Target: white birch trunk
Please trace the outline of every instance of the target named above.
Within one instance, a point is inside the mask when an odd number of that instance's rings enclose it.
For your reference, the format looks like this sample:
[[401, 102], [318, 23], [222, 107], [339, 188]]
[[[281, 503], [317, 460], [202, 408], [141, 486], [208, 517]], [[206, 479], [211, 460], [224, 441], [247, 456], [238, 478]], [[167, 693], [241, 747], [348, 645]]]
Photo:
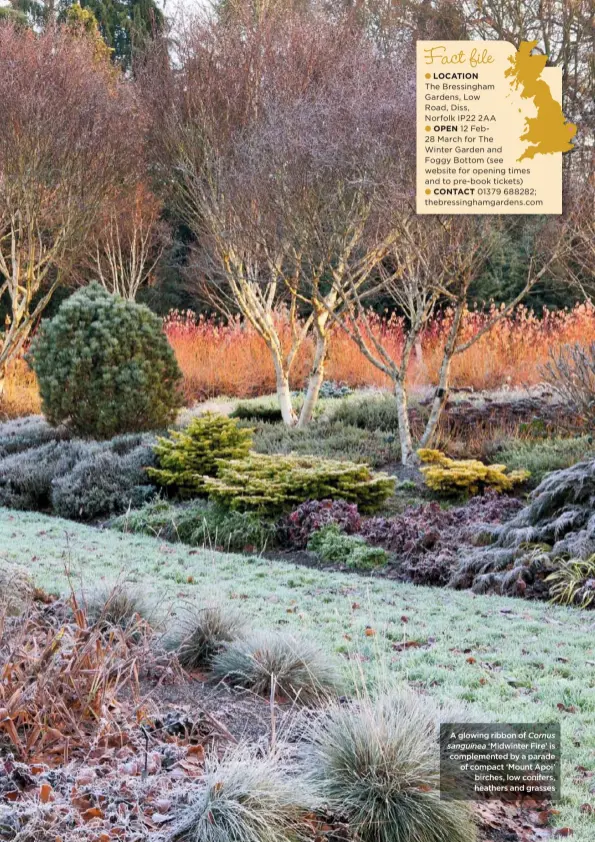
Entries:
[[319, 335], [317, 339], [313, 365], [309, 376], [306, 394], [297, 426], [301, 429], [311, 422], [314, 410], [324, 378], [325, 364], [328, 348], [328, 337], [325, 335]]
[[292, 403], [291, 392], [288, 378], [279, 359], [274, 358], [274, 363], [276, 378], [276, 389], [283, 422], [286, 426], [294, 427], [297, 421], [297, 416]]
[[394, 381], [394, 389], [397, 406], [398, 428], [399, 438], [401, 450], [401, 461], [403, 465], [411, 465], [414, 461], [415, 455], [413, 449], [411, 431], [408, 413], [408, 398], [405, 384], [400, 379]]

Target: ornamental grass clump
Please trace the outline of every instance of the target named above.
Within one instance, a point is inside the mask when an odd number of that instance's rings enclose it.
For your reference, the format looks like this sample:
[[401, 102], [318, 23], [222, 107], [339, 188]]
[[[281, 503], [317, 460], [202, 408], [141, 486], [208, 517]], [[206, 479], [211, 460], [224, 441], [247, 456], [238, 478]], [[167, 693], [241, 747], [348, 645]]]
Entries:
[[308, 500], [340, 499], [357, 504], [359, 511], [366, 513], [378, 509], [394, 491], [394, 479], [383, 473], [372, 473], [367, 465], [307, 456], [272, 456], [250, 453], [247, 457], [219, 463], [217, 478], [204, 477], [205, 489], [211, 498], [231, 509], [256, 511], [271, 516], [279, 514]]
[[346, 705], [336, 705], [313, 725], [311, 733], [312, 753], [309, 764], [312, 783], [330, 810], [348, 824], [353, 837], [362, 842], [474, 842], [477, 833], [464, 802], [440, 800], [438, 749], [435, 706], [412, 693], [399, 692], [384, 695], [377, 699], [368, 698]]
[[87, 616], [90, 622], [102, 629], [108, 629], [115, 626], [125, 631], [134, 629], [145, 621], [148, 625], [152, 625], [152, 609], [144, 599], [141, 586], [128, 582], [111, 585], [106, 585], [96, 588], [89, 594], [85, 595], [84, 602]]
[[65, 299], [53, 319], [43, 322], [27, 357], [38, 379], [44, 415], [52, 425], [65, 424], [78, 435], [105, 440], [123, 433], [162, 429], [172, 422], [181, 403], [180, 383], [181, 375], [173, 352], [162, 329], [161, 320], [146, 307], [108, 293], [98, 283], [93, 283]]
[[35, 587], [29, 573], [23, 568], [13, 565], [0, 562], [0, 615], [15, 616], [22, 614], [31, 603], [35, 594]]
[[215, 677], [225, 680], [236, 686], [247, 688], [258, 694], [268, 696], [272, 690], [296, 702], [307, 705], [323, 702], [336, 695], [342, 687], [340, 674], [333, 658], [315, 643], [303, 637], [284, 633], [256, 632], [233, 642], [214, 658], [212, 666]]
[[154, 481], [163, 486], [173, 486], [187, 495], [194, 495], [204, 493], [204, 476], [216, 477], [218, 473], [220, 460], [240, 459], [248, 455], [252, 442], [252, 430], [240, 428], [235, 420], [213, 413], [205, 413], [204, 415], [194, 418], [184, 431], [170, 431], [169, 438], [160, 438], [155, 448], [159, 468], [151, 468], [148, 473]]
[[424, 475], [426, 484], [430, 489], [438, 493], [449, 495], [460, 494], [476, 494], [488, 488], [498, 493], [510, 491], [516, 486], [526, 481], [530, 475], [527, 470], [517, 470], [507, 473], [507, 466], [502, 464], [485, 465], [477, 460], [454, 460], [447, 457], [440, 451], [429, 449], [419, 449], [418, 454], [424, 466], [420, 469]]
[[553, 602], [564, 605], [573, 605], [583, 608], [595, 608], [595, 555], [583, 560], [575, 558], [567, 559], [556, 559], [554, 563], [558, 565], [557, 569], [548, 576], [545, 581], [550, 584], [550, 597]]
[[230, 643], [243, 635], [246, 627], [244, 619], [236, 612], [218, 605], [201, 607], [193, 606], [188, 608], [172, 640], [172, 644], [177, 654], [180, 663], [186, 670], [197, 670], [206, 665], [217, 653], [221, 651], [225, 644]]
[[300, 781], [290, 777], [274, 756], [258, 756], [244, 747], [237, 747], [220, 759], [213, 756], [207, 758], [204, 774], [199, 781], [197, 799], [186, 810], [168, 836], [169, 842], [304, 842], [311, 837], [311, 829], [305, 820], [312, 804], [312, 799]]

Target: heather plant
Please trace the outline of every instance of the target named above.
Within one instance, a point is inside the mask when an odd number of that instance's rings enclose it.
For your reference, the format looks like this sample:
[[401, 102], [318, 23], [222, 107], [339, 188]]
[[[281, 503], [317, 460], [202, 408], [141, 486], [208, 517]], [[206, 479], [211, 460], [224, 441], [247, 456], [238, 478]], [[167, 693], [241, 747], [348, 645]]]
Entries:
[[317, 554], [322, 561], [331, 564], [341, 564], [353, 569], [367, 570], [385, 566], [388, 560], [388, 553], [380, 547], [369, 546], [363, 538], [359, 536], [344, 534], [337, 524], [330, 524], [313, 533], [308, 542], [307, 549]]
[[163, 332], [160, 320], [146, 307], [109, 294], [96, 282], [68, 297], [51, 320], [44, 322], [31, 347], [28, 358], [38, 378], [44, 413], [52, 425], [64, 423], [79, 435], [104, 439], [123, 433], [165, 428], [173, 419], [182, 400], [178, 389], [180, 374], [174, 355]]
[[498, 449], [497, 455], [511, 470], [525, 469], [530, 472], [529, 484], [536, 488], [547, 474], [557, 470], [567, 468], [588, 458], [593, 458], [595, 454], [595, 443], [591, 435], [583, 435], [572, 438], [565, 438], [553, 437], [536, 440], [516, 439], [504, 441]]
[[377, 468], [400, 461], [400, 451], [398, 442], [394, 435], [377, 430], [371, 431], [353, 426], [349, 426], [339, 421], [316, 421], [303, 428], [293, 428], [278, 424], [261, 424], [255, 432], [253, 449], [257, 452], [275, 454], [316, 455], [328, 458], [364, 462], [372, 467]]
[[351, 704], [334, 706], [313, 725], [311, 732], [312, 752], [309, 765], [311, 781], [332, 812], [346, 822], [355, 838], [364, 842], [474, 842], [476, 831], [468, 806], [462, 802], [441, 799], [436, 729], [439, 713], [435, 705], [412, 693], [385, 694], [377, 699], [365, 698]]
[[289, 634], [258, 631], [231, 643], [213, 659], [212, 667], [215, 677], [228, 681], [234, 685], [250, 689], [256, 693], [269, 696], [272, 689], [295, 701], [305, 705], [323, 702], [338, 693], [342, 683], [335, 660], [315, 643], [304, 637]]
[[0, 460], [0, 505], [11, 508], [27, 510], [42, 510], [51, 507], [52, 488], [55, 481], [71, 471], [83, 454], [88, 454], [97, 446], [78, 441], [53, 441], [44, 445], [12, 454]]
[[356, 504], [338, 500], [327, 499], [306, 501], [289, 514], [286, 521], [287, 538], [291, 546], [298, 548], [305, 548], [311, 536], [315, 532], [330, 524], [336, 524], [345, 534], [355, 534], [360, 530], [362, 521]]
[[157, 488], [148, 480], [147, 469], [154, 461], [152, 437], [140, 434], [129, 434], [89, 448], [88, 455], [83, 455], [68, 473], [57, 477], [52, 481], [51, 502], [54, 512], [61, 517], [85, 520], [118, 514], [130, 507], [137, 508], [155, 496]]
[[329, 412], [329, 417], [332, 422], [340, 422], [347, 425], [363, 429], [371, 432], [380, 431], [388, 433], [394, 433], [398, 427], [397, 405], [393, 396], [385, 392], [381, 393], [368, 395], [363, 399], [343, 400]]
[[231, 509], [256, 511], [264, 515], [274, 516], [307, 500], [318, 499], [343, 499], [357, 504], [360, 511], [367, 512], [377, 509], [394, 491], [394, 480], [385, 474], [371, 472], [366, 465], [304, 456], [270, 456], [251, 453], [247, 458], [220, 463], [217, 479], [205, 477], [205, 488], [211, 498]]
[[489, 488], [499, 493], [512, 490], [516, 485], [524, 483], [529, 477], [529, 472], [525, 470], [518, 470], [507, 473], [507, 467], [502, 464], [485, 465], [477, 460], [454, 460], [447, 457], [438, 450], [420, 449], [417, 453], [424, 464], [421, 470], [424, 475], [426, 484], [432, 491], [446, 495], [467, 494], [476, 494], [485, 489]]
[[[4, 457], [0, 456], [0, 504], [11, 508], [35, 510], [50, 509], [62, 517], [87, 520], [120, 513], [130, 506], [140, 505], [156, 493], [156, 487], [150, 483], [145, 469], [153, 460], [152, 441], [151, 436], [132, 434], [104, 442], [61, 439], [14, 452]], [[35, 435], [24, 438], [27, 445], [37, 440]]]
[[239, 402], [229, 417], [239, 420], [245, 421], [276, 424], [282, 422], [282, 414], [277, 402], [272, 399], [267, 398], [256, 400]]
[[181, 492], [190, 495], [204, 493], [204, 476], [216, 477], [218, 473], [220, 460], [240, 459], [248, 455], [252, 442], [252, 430], [240, 428], [235, 420], [213, 413], [206, 413], [193, 419], [185, 430], [179, 431], [171, 430], [168, 438], [160, 438], [155, 448], [159, 468], [151, 468], [148, 475], [161, 486], [172, 486]]
[[68, 433], [65, 427], [53, 428], [43, 417], [38, 415], [19, 418], [0, 424], [0, 459], [12, 454], [20, 452], [68, 437]]

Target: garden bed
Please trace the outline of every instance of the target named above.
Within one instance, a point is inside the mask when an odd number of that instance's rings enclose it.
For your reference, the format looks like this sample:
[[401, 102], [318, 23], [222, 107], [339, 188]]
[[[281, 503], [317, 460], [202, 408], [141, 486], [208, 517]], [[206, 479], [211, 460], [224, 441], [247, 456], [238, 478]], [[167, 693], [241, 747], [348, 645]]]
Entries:
[[[66, 590], [68, 570], [75, 582], [82, 575], [86, 586], [123, 575], [139, 584], [148, 596], [174, 612], [182, 600], [224, 600], [248, 615], [253, 626], [310, 634], [329, 652], [342, 659], [346, 676], [355, 682], [362, 671], [371, 680], [387, 674], [427, 695], [444, 700], [468, 702], [491, 719], [498, 720], [505, 713], [507, 721], [561, 721], [563, 738], [563, 799], [553, 820], [556, 826], [572, 828], [577, 842], [592, 842], [594, 818], [583, 806], [593, 804], [595, 709], [593, 686], [593, 613], [505, 598], [489, 597], [315, 570], [256, 557], [248, 558], [170, 544], [156, 539], [98, 530], [55, 518], [4, 510], [0, 511], [0, 560], [26, 565], [43, 588]], [[538, 830], [525, 830], [528, 840], [539, 840]], [[506, 838], [496, 829], [489, 842]]]

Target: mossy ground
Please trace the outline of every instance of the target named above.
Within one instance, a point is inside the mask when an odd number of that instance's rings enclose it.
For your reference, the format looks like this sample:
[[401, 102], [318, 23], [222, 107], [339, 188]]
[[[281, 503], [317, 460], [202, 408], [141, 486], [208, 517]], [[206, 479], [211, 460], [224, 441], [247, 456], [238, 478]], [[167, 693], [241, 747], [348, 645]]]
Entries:
[[[561, 720], [563, 739], [563, 796], [556, 822], [560, 827], [573, 827], [575, 842], [591, 842], [595, 837], [595, 816], [581, 810], [581, 804], [594, 804], [594, 777], [587, 777], [595, 768], [595, 613], [497, 597], [489, 597], [314, 570], [256, 557], [248, 558], [164, 543], [158, 539], [99, 530], [51, 517], [0, 509], [0, 559], [26, 566], [45, 589], [66, 590], [66, 570], [87, 586], [125, 576], [141, 584], [146, 597], [174, 607], [184, 599], [228, 599], [245, 613], [253, 629], [275, 627], [294, 632], [304, 631], [344, 658], [346, 674], [384, 681], [386, 673], [440, 699], [464, 699], [477, 707], [478, 713], [492, 720], [539, 722]], [[420, 645], [399, 646], [413, 640]]]

